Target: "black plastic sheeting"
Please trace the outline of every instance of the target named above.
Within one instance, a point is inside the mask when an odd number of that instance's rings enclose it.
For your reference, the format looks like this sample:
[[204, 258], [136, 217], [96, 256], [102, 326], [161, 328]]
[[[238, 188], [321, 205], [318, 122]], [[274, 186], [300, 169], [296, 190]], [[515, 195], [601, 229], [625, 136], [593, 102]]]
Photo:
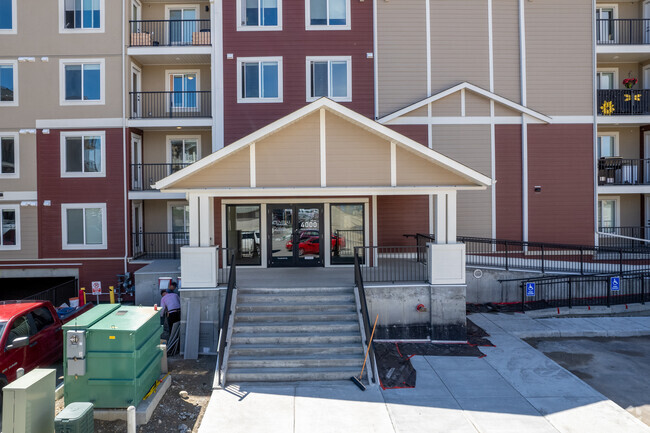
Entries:
[[417, 373], [410, 360], [414, 355], [433, 356], [449, 356], [484, 357], [485, 355], [478, 347], [494, 346], [487, 338], [489, 334], [468, 319], [467, 328], [468, 342], [448, 344], [424, 342], [420, 343], [398, 342], [374, 342], [374, 348], [380, 384], [383, 389], [406, 388], [414, 388], [416, 384]]

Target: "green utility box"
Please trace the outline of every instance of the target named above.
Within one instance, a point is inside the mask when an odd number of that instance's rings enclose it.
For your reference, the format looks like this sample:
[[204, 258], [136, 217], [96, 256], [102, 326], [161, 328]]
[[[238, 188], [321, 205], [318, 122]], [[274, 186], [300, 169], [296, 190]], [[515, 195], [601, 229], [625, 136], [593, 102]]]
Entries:
[[96, 408], [124, 408], [132, 405], [137, 406], [150, 389], [159, 378], [161, 372], [160, 363], [162, 352], [160, 345], [161, 327], [159, 312], [150, 307], [122, 306], [118, 304], [96, 306], [74, 321], [64, 325], [64, 393], [66, 405], [75, 402], [92, 402]]
[[55, 433], [94, 433], [93, 403], [84, 402], [84, 403], [73, 403], [64, 408], [55, 418]]

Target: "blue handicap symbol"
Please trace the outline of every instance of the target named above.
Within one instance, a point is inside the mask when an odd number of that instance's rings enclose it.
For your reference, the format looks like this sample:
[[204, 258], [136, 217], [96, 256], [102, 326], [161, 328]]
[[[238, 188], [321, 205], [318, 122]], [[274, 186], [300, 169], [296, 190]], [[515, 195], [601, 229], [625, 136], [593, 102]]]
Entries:
[[526, 296], [535, 296], [535, 283], [526, 283]]
[[620, 277], [611, 277], [610, 280], [610, 289], [613, 291], [620, 291]]

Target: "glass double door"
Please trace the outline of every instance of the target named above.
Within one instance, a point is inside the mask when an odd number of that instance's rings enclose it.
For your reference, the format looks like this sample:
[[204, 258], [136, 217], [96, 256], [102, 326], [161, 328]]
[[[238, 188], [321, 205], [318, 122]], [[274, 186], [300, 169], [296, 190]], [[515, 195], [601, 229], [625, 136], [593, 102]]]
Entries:
[[323, 231], [323, 205], [319, 204], [267, 205], [268, 241], [268, 267], [295, 266], [323, 266], [323, 245], [324, 240]]

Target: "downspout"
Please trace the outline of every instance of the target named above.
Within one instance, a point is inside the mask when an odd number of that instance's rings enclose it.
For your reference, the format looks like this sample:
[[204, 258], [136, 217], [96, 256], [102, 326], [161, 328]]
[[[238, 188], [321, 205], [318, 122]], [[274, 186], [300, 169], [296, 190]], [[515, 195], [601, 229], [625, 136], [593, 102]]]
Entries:
[[374, 69], [373, 73], [374, 79], [374, 120], [377, 120], [379, 118], [378, 95], [379, 88], [378, 87], [378, 36], [377, 13], [377, 0], [373, 0], [373, 63]]
[[592, 170], [594, 170], [593, 176], [594, 192], [594, 245], [599, 245], [598, 230], [598, 216], [597, 212], [598, 196], [598, 191], [597, 172], [595, 172], [597, 165], [597, 111], [598, 107], [597, 98], [597, 85], [595, 77], [596, 77], [597, 64], [596, 43], [596, 23], [595, 18], [596, 0], [592, 0], [592, 76], [593, 114], [593, 157]]
[[123, 141], [123, 151], [124, 171], [123, 180], [124, 202], [124, 210], [123, 214], [124, 218], [124, 255], [123, 259], [124, 267], [123, 273], [126, 274], [128, 271], [128, 251], [129, 241], [128, 218], [128, 181], [127, 183], [128, 173], [127, 143], [126, 122], [126, 79], [125, 44], [125, 23], [126, 17], [125, 4], [125, 0], [122, 0], [122, 17], [121, 36], [122, 90], [122, 119]]
[[[522, 206], [522, 239], [524, 242], [528, 241], [528, 233], [529, 229], [528, 220], [528, 163], [527, 128], [526, 116], [522, 113]], [[519, 0], [519, 21], [520, 43], [520, 69], [521, 91], [521, 105], [527, 108], [526, 75], [526, 51], [525, 28], [525, 19], [524, 0]]]

